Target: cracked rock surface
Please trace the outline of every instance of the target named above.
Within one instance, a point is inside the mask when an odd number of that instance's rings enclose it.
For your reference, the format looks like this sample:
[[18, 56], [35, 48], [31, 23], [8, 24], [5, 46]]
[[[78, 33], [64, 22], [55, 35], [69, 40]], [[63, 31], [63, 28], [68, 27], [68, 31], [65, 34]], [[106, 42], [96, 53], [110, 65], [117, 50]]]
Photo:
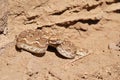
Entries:
[[[7, 27], [8, 29], [6, 35], [2, 34], [0, 34], [0, 80], [120, 80], [120, 51], [116, 50], [115, 46], [119, 47], [119, 44], [110, 45], [110, 44], [118, 42], [120, 42], [120, 1], [118, 0], [8, 0], [8, 10], [9, 10], [7, 14], [8, 16], [7, 23]], [[56, 50], [52, 47], [48, 47], [48, 50], [47, 50], [45, 55], [41, 57], [41, 56], [31, 54], [31, 53], [25, 51], [21, 51], [21, 52], [15, 48], [16, 39], [16, 35], [17, 35], [21, 32], [28, 29], [40, 29], [42, 28], [49, 28], [54, 29], [54, 30], [63, 32], [65, 37], [67, 38], [73, 43], [77, 46], [77, 48], [85, 49], [92, 52], [91, 54], [83, 58], [77, 60], [72, 63], [72, 59], [66, 59], [59, 55], [58, 54]], [[3, 33], [5, 27], [1, 27], [0, 25], [0, 31], [2, 31]]]

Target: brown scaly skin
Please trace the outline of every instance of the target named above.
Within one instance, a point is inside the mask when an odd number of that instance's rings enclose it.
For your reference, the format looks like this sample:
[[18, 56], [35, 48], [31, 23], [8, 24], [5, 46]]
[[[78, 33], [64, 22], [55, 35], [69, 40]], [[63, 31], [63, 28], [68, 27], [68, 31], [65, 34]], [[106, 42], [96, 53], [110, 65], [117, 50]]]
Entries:
[[20, 33], [17, 37], [16, 42], [16, 46], [17, 48], [22, 49], [28, 51], [32, 53], [38, 54], [42, 54], [45, 53], [48, 47], [48, 46], [52, 46], [58, 50], [56, 51], [60, 52], [58, 53], [65, 57], [71, 59], [75, 58], [76, 55], [80, 55], [82, 58], [82, 56], [86, 56], [86, 53], [81, 53], [81, 52], [77, 50], [77, 48], [72, 42], [67, 39], [63, 39], [62, 35], [56, 31], [55, 31], [51, 29], [45, 29], [39, 30], [35, 29], [37, 30], [27, 29], [29, 30], [26, 30]]

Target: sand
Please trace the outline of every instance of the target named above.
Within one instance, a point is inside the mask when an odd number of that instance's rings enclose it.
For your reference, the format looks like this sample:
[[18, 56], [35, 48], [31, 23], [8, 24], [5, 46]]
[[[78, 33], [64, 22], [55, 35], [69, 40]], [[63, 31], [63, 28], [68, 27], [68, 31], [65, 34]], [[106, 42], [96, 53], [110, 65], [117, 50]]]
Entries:
[[[0, 34], [0, 80], [120, 80], [120, 51], [118, 50], [109, 48], [108, 46], [113, 43], [116, 43], [120, 41], [120, 1], [118, 0], [9, 0], [9, 5], [8, 24], [7, 29], [8, 27], [6, 34]], [[37, 56], [34, 55], [26, 51], [18, 51], [15, 47], [16, 40], [15, 40], [17, 35], [24, 30], [28, 29], [32, 29], [41, 28], [43, 27], [48, 27], [53, 28], [57, 30], [63, 31], [66, 37], [70, 39], [77, 47], [81, 48], [86, 49], [92, 52], [91, 54], [87, 56], [77, 60], [75, 62], [71, 63], [72, 59], [66, 59], [58, 55], [57, 54], [55, 49], [54, 48], [50, 48], [47, 50], [45, 55], [41, 57]]]

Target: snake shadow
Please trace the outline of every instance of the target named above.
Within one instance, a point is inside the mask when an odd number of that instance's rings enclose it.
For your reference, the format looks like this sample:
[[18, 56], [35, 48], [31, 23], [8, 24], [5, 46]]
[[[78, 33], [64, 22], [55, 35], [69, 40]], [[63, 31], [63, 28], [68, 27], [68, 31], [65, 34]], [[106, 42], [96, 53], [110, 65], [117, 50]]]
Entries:
[[57, 48], [51, 47], [53, 46], [48, 46], [47, 52], [48, 51], [55, 53], [56, 56], [63, 59], [69, 59], [65, 57], [60, 54], [56, 49]]

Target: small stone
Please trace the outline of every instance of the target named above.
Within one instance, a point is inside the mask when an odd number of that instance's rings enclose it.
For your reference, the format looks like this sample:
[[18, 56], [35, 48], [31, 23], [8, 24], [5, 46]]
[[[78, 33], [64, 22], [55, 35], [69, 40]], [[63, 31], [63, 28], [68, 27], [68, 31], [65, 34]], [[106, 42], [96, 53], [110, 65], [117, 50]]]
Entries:
[[120, 47], [118, 47], [116, 43], [110, 43], [108, 46], [109, 49], [114, 50], [120, 51]]
[[75, 29], [78, 30], [87, 31], [88, 29], [88, 24], [83, 24], [79, 22], [77, 22], [74, 26]]
[[94, 25], [92, 26], [94, 30], [95, 29], [97, 31], [102, 31], [104, 27], [100, 26], [102, 25], [96, 25], [98, 26]]
[[89, 30], [88, 29], [88, 26], [80, 26], [80, 30], [85, 31]]

